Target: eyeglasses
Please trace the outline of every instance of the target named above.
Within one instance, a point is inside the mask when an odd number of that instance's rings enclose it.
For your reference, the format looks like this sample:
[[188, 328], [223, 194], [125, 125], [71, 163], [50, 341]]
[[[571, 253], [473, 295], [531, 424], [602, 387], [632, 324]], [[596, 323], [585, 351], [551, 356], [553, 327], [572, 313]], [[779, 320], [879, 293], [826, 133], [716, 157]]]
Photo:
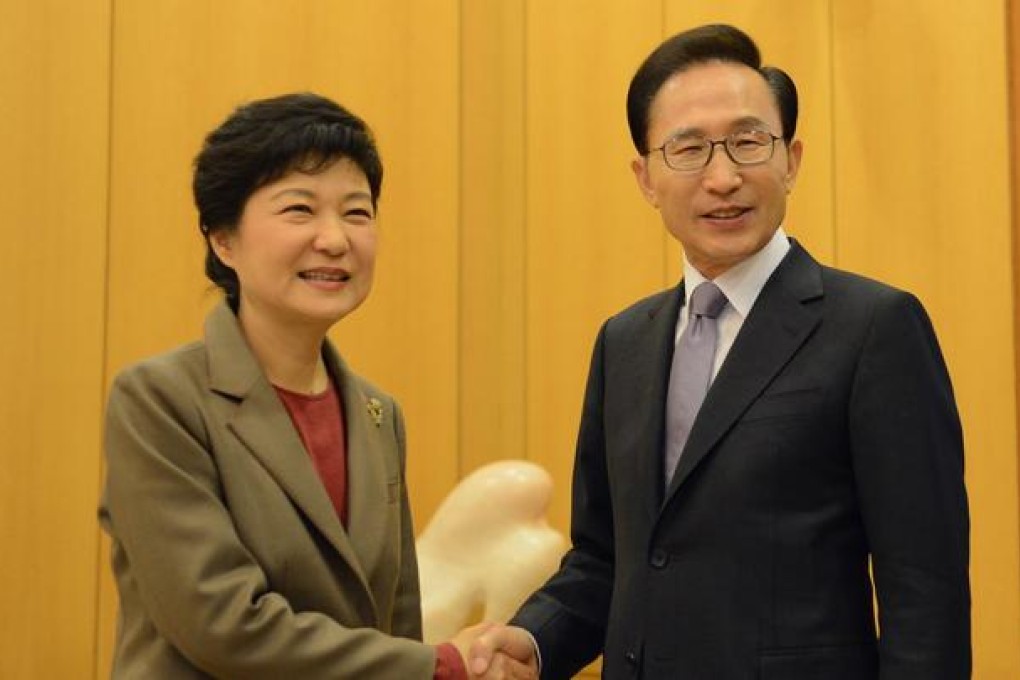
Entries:
[[752, 129], [733, 132], [720, 140], [713, 140], [697, 135], [681, 135], [668, 139], [662, 146], [651, 149], [648, 154], [661, 150], [666, 166], [678, 171], [691, 172], [700, 170], [710, 164], [716, 145], [722, 146], [728, 156], [735, 164], [744, 166], [760, 164], [769, 161], [774, 154], [775, 142], [782, 138], [763, 130]]

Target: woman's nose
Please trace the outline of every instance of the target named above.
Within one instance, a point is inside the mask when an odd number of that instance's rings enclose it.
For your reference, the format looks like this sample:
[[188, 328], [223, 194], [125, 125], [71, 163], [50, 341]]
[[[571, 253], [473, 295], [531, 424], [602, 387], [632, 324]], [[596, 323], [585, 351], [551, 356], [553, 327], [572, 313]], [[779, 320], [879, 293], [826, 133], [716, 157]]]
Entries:
[[341, 255], [349, 249], [350, 243], [345, 226], [340, 218], [332, 217], [324, 220], [317, 233], [315, 244], [316, 248], [332, 255]]

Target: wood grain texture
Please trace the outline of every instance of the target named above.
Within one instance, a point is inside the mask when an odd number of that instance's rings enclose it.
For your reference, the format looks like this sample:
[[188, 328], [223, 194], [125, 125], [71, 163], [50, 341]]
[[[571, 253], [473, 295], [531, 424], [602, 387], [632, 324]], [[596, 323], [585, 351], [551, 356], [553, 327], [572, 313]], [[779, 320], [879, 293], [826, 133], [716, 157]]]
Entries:
[[93, 663], [98, 541], [95, 518], [98, 491], [105, 296], [110, 4], [105, 0], [87, 0], [71, 4], [50, 0], [31, 3], [0, 1], [0, 146], [0, 209], [4, 215], [0, 267], [5, 279], [0, 289], [0, 385], [0, 543], [5, 548], [0, 573], [4, 586], [0, 599], [0, 676], [7, 678], [88, 677]]

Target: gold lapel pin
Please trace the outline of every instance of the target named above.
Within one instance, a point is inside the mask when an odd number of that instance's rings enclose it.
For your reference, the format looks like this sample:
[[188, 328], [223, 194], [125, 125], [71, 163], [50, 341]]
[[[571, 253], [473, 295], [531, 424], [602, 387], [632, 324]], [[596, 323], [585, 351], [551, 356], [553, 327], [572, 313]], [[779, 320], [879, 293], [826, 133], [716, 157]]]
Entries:
[[377, 427], [381, 427], [383, 419], [383, 406], [381, 401], [376, 398], [372, 397], [367, 400], [367, 409], [376, 426]]

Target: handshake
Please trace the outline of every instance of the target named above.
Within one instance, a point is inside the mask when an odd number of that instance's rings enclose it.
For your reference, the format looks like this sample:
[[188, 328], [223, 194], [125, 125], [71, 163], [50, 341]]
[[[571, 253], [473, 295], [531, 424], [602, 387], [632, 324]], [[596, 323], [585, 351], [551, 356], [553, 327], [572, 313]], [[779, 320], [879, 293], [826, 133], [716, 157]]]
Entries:
[[464, 659], [469, 678], [481, 680], [538, 680], [539, 666], [533, 639], [530, 634], [522, 628], [491, 623], [482, 623], [463, 630], [450, 640]]

